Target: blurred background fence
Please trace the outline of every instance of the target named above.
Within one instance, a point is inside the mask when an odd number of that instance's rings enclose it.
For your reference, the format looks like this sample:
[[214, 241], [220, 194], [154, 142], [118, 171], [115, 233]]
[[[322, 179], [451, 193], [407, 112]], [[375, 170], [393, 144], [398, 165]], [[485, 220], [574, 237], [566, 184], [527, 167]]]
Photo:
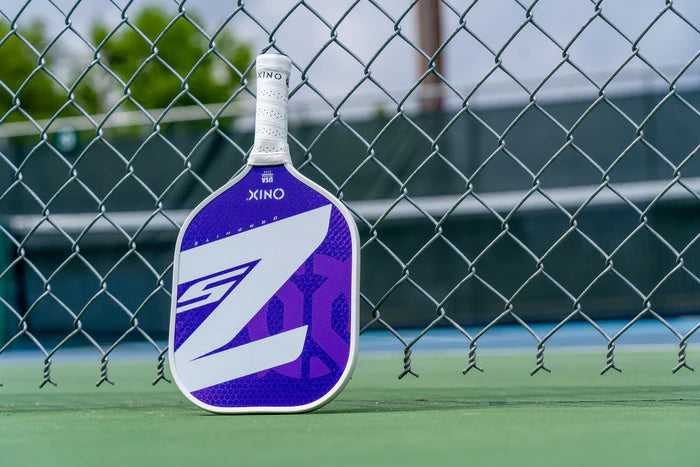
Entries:
[[[88, 345], [102, 364], [99, 383], [108, 380], [108, 360], [115, 349], [128, 342], [147, 342], [154, 352], [156, 382], [164, 377], [173, 247], [178, 228], [190, 209], [240, 169], [252, 145], [255, 54], [276, 50], [292, 58], [290, 144], [294, 163], [303, 173], [335, 193], [356, 215], [362, 236], [361, 329], [391, 332], [404, 350], [402, 376], [411, 371], [411, 350], [422, 338], [448, 327], [462, 337], [466, 371], [477, 367], [477, 345], [498, 326], [514, 324], [530, 335], [536, 362], [532, 373], [544, 368], [544, 346], [565, 327], [583, 322], [598, 334], [606, 353], [601, 372], [615, 367], [615, 342], [641, 322], [657, 322], [678, 347], [677, 370], [686, 364], [687, 345], [700, 325], [700, 136], [699, 4], [693, 1], [456, 1], [348, 1], [178, 2], [31, 0], [0, 4], [0, 259], [0, 361], [15, 349], [36, 348], [42, 353], [44, 384], [51, 381], [51, 363], [64, 348]], [[610, 332], [609, 319], [623, 323]]]

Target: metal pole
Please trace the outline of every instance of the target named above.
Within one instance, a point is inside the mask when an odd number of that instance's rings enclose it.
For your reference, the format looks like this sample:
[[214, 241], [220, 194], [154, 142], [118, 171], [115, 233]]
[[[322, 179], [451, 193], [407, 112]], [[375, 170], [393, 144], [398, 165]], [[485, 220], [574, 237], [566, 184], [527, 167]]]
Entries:
[[[432, 57], [440, 46], [441, 42], [440, 34], [441, 28], [439, 0], [420, 0], [417, 5], [418, 11], [419, 47], [428, 55]], [[437, 112], [442, 110], [442, 92], [441, 81], [435, 73], [430, 73], [423, 81], [419, 88], [419, 92], [421, 97], [420, 104], [421, 111], [425, 113]], [[418, 74], [419, 78], [425, 72], [426, 66], [425, 60], [421, 55], [418, 65]], [[434, 70], [442, 74], [441, 58], [439, 54], [435, 59], [434, 64]], [[430, 67], [430, 61], [426, 65]]]

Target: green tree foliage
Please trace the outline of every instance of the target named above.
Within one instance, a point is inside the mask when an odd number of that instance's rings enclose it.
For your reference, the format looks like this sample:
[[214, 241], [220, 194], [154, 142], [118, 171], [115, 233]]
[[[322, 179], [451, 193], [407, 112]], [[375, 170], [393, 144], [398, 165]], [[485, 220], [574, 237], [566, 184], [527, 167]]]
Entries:
[[[124, 24], [110, 37], [111, 28], [102, 24], [95, 25], [90, 33], [93, 44], [102, 44], [100, 48], [101, 62], [114, 72], [123, 82], [128, 84], [131, 97], [145, 108], [162, 108], [171, 105], [189, 105], [194, 103], [193, 99], [182, 92], [185, 84], [189, 93], [201, 103], [223, 102], [229, 98], [239, 84], [240, 78], [227, 64], [213, 53], [206, 54], [211, 48], [208, 40], [186, 19], [180, 18], [170, 25], [173, 18], [157, 7], [147, 6], [132, 16], [130, 22], [136, 29]], [[251, 48], [248, 44], [236, 41], [228, 31], [224, 30], [215, 38], [216, 50], [240, 71], [244, 71], [252, 59]], [[109, 86], [113, 95], [121, 97], [125, 94], [124, 85], [110, 77]], [[107, 107], [113, 103], [96, 102], [97, 107]], [[202, 24], [196, 16], [188, 13], [197, 24]], [[104, 91], [91, 94], [104, 97]], [[148, 41], [154, 42], [153, 50]], [[89, 100], [90, 91], [85, 95]]]
[[[93, 25], [89, 34], [92, 44], [100, 47], [100, 61], [125, 83], [129, 83], [128, 89], [131, 97], [146, 109], [194, 104], [193, 98], [183, 93], [183, 79], [189, 92], [200, 103], [225, 102], [239, 86], [240, 78], [225, 61], [213, 54], [208, 40], [183, 17], [172, 23], [173, 16], [156, 6], [147, 6], [130, 16], [130, 22], [134, 27], [124, 24], [112, 34], [113, 27], [100, 23]], [[43, 66], [39, 66], [39, 57], [50, 42], [43, 22], [36, 20], [26, 25], [20, 24], [18, 32], [12, 32], [7, 23], [0, 23], [0, 118], [5, 117], [2, 122], [27, 120], [18, 109], [13, 109], [13, 99], [19, 99], [21, 109], [35, 119], [78, 115], [82, 113], [72, 106], [61, 109], [68, 99], [68, 92], [51, 77], [47, 71], [56, 71], [56, 59], [77, 51], [62, 49], [60, 42], [53, 45], [43, 57]], [[108, 112], [125, 94], [124, 85], [96, 64], [77, 84], [74, 94], [75, 104], [90, 114]], [[223, 30], [215, 39], [215, 50], [239, 71], [246, 70], [252, 59], [251, 45], [235, 39], [229, 31]], [[74, 62], [82, 63], [72, 70], [63, 62], [61, 79], [66, 87], [72, 87], [76, 79], [85, 71], [83, 67], [94, 54], [86, 49], [89, 57]], [[125, 102], [119, 106], [120, 111], [133, 108], [132, 104]], [[199, 24], [203, 24], [195, 15], [188, 13]], [[148, 41], [155, 42], [155, 54]]]
[[[14, 105], [13, 98], [18, 99], [20, 108], [34, 119], [47, 118], [55, 114], [67, 98], [67, 94], [45, 70], [51, 68], [53, 53], [46, 54], [44, 58], [44, 67], [39, 67], [39, 56], [47, 45], [48, 41], [46, 37], [44, 24], [40, 21], [35, 21], [15, 32], [11, 32], [9, 27], [6, 23], [0, 24], [0, 118], [5, 117], [4, 122], [26, 120], [25, 116]], [[18, 33], [24, 40], [20, 39]], [[32, 46], [27, 45], [25, 41]]]

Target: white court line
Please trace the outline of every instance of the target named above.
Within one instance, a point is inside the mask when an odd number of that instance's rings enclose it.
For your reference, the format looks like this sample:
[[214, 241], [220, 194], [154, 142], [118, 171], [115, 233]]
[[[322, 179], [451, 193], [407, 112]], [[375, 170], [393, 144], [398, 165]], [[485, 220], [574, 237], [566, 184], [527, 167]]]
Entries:
[[[109, 357], [110, 363], [131, 363], [154, 362], [159, 353], [149, 344], [130, 344], [130, 347], [125, 349], [118, 347]], [[73, 347], [59, 350], [52, 358], [53, 363], [93, 363], [99, 366], [100, 353], [93, 347]], [[43, 362], [44, 356], [37, 348], [31, 349], [9, 350], [0, 355], [0, 365], [20, 365], [30, 363]], [[617, 355], [628, 353], [657, 353], [665, 352], [675, 355], [678, 349], [678, 345], [668, 344], [616, 344], [615, 350]], [[603, 345], [588, 345], [547, 347], [544, 355], [581, 354], [600, 355], [603, 360], [607, 352], [607, 348]], [[462, 357], [466, 360], [468, 352], [468, 346], [460, 348], [450, 348], [436, 349], [414, 347], [412, 359], [420, 361], [422, 357], [444, 356], [449, 357]], [[481, 356], [519, 356], [536, 354], [536, 345], [526, 347], [478, 348], [477, 359]], [[360, 361], [367, 359], [400, 359], [402, 355], [400, 345], [396, 346], [379, 350], [363, 350], [361, 342], [359, 354]], [[700, 344], [689, 344], [687, 350], [688, 354], [700, 352]], [[689, 362], [692, 366], [695, 362], [693, 355], [689, 355]]]

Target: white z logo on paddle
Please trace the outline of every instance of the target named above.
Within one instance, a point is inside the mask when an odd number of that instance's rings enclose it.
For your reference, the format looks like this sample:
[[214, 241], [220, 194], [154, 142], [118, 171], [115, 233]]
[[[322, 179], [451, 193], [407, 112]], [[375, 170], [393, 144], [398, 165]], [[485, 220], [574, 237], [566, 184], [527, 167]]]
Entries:
[[[218, 351], [235, 337], [316, 249], [321, 244], [328, 230], [331, 208], [330, 204], [301, 214], [181, 252], [179, 261], [178, 284], [192, 283], [177, 299], [177, 314], [208, 305], [214, 305], [214, 309], [204, 321], [174, 352], [178, 376], [190, 392], [198, 390], [291, 362], [302, 354], [308, 326], [303, 326], [242, 345]], [[292, 237], [295, 244], [290, 248]]]

